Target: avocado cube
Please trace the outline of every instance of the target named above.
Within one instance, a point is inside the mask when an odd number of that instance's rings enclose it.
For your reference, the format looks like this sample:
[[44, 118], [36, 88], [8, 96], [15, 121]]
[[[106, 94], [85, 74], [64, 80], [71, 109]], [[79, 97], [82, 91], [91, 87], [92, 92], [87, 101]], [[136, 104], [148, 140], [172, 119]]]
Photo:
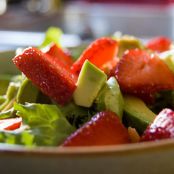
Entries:
[[132, 126], [130, 127], [136, 128], [136, 129], [140, 134], [144, 132], [148, 125], [152, 123], [156, 115], [150, 110], [142, 100], [138, 98], [133, 96], [125, 95], [124, 98], [124, 113], [125, 111], [124, 118], [125, 122], [129, 125], [126, 126]]
[[76, 104], [80, 106], [89, 107], [92, 105], [98, 93], [106, 81], [107, 79], [107, 75], [102, 71], [94, 65], [87, 60], [86, 60], [83, 65], [80, 73], [78, 79], [77, 83], [77, 87], [74, 93], [73, 98]]
[[121, 121], [122, 117], [124, 105], [124, 102], [122, 94], [118, 83], [115, 77], [110, 77], [107, 82], [106, 82], [104, 86], [100, 91], [97, 97], [95, 102], [96, 104], [97, 111], [105, 110], [109, 110], [115, 113], [120, 119]]

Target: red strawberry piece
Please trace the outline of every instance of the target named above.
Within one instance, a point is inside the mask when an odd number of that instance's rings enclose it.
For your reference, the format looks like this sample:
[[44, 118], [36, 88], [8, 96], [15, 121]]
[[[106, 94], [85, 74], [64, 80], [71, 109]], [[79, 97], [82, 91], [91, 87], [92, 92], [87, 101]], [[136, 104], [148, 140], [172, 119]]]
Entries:
[[172, 41], [166, 37], [162, 36], [158, 37], [152, 39], [147, 43], [146, 47], [152, 50], [157, 52], [161, 52], [169, 50], [172, 43]]
[[174, 89], [174, 76], [173, 72], [169, 69], [167, 65], [155, 55], [150, 56], [146, 51], [136, 49], [134, 50], [130, 50], [125, 53], [122, 58], [119, 62], [116, 68], [115, 74], [119, 84], [122, 91], [126, 93], [135, 95], [144, 99], [147, 103], [149, 99], [153, 98], [154, 94], [162, 90], [170, 90]]
[[110, 61], [114, 58], [115, 58], [118, 52], [118, 45], [117, 41], [114, 40], [110, 38], [104, 37], [99, 39], [98, 39], [91, 43], [88, 47], [82, 54], [78, 60], [73, 64], [71, 68], [73, 72], [79, 74], [80, 71], [84, 62], [88, 59], [88, 60], [99, 68], [100, 68], [105, 64]]
[[58, 103], [62, 105], [68, 102], [71, 98], [76, 87], [75, 82], [76, 84], [76, 77], [71, 73], [69, 69], [68, 70], [61, 61], [56, 60], [56, 61], [48, 55], [43, 53], [39, 50], [35, 48], [31, 48], [26, 49], [21, 55], [17, 55], [13, 60], [14, 63], [18, 68], [20, 70], [37, 86], [40, 88], [43, 93], [47, 95]]
[[100, 69], [104, 71], [109, 77], [112, 76], [116, 75], [115, 74], [114, 75], [116, 67], [116, 66], [118, 63], [120, 59], [116, 57], [115, 58], [103, 65]]
[[73, 64], [73, 60], [70, 54], [66, 49], [66, 51], [61, 48], [58, 46], [56, 45], [58, 44], [51, 44], [49, 48], [45, 53], [49, 55], [55, 59], [57, 59], [63, 62], [64, 64], [69, 66], [69, 67]]
[[115, 114], [115, 113], [108, 111], [104, 111], [106, 112], [100, 112], [93, 116], [91, 120], [85, 124], [75, 132], [68, 137], [63, 144], [63, 146], [86, 146], [105, 145], [113, 145], [120, 144], [129, 143], [130, 141], [127, 129], [126, 129]]
[[[120, 59], [119, 58], [115, 58], [107, 64], [108, 70], [109, 70], [107, 74], [109, 76], [107, 77], [115, 76], [115, 70], [118, 63]], [[105, 71], [104, 70], [104, 72], [105, 72]], [[106, 70], [106, 72], [107, 72], [107, 71]]]
[[152, 124], [146, 129], [141, 139], [141, 141], [150, 141], [163, 139], [170, 138], [174, 138], [174, 111], [173, 111], [170, 109], [163, 109], [156, 117]]
[[21, 117], [18, 117], [14, 118], [4, 119], [0, 120], [0, 130], [13, 130], [17, 129], [21, 126], [22, 120], [22, 118]]

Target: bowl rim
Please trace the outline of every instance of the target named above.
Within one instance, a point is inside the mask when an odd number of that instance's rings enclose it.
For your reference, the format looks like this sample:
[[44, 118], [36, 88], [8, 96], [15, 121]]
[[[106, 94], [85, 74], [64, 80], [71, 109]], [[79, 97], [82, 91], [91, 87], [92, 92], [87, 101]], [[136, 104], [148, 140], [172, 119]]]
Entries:
[[26, 147], [18, 145], [3, 144], [0, 144], [0, 156], [26, 156], [39, 157], [37, 156], [44, 157], [55, 157], [53, 158], [59, 157], [70, 158], [68, 157], [77, 158], [84, 156], [89, 157], [114, 156], [114, 157], [119, 156], [128, 156], [147, 153], [155, 153], [165, 151], [173, 150], [174, 148], [174, 139], [163, 139], [165, 140], [161, 140], [149, 142], [141, 142], [129, 144], [126, 144], [106, 146], [76, 147], [59, 147], [61, 146], [55, 147], [42, 147], [44, 146], [38, 147]]

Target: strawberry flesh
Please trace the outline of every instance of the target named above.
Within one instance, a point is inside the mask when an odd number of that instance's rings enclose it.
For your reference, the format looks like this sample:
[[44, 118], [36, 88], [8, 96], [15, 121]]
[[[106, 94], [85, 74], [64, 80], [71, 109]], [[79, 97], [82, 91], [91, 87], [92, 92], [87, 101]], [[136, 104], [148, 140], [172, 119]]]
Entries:
[[71, 73], [69, 69], [68, 70], [61, 61], [55, 60], [50, 56], [46, 54], [35, 48], [31, 48], [26, 49], [21, 55], [17, 55], [13, 60], [14, 63], [18, 68], [20, 70], [37, 86], [38, 86], [43, 93], [47, 95], [58, 103], [62, 105], [63, 105], [68, 102], [71, 98], [76, 87], [75, 82], [76, 84], [76, 76], [75, 76]]
[[73, 64], [73, 60], [69, 52], [64, 50], [58, 46], [56, 45], [58, 44], [51, 44], [49, 48], [45, 53], [51, 56], [52, 58], [57, 59], [63, 63], [64, 64], [68, 66], [69, 67]]
[[170, 109], [163, 109], [156, 117], [152, 124], [146, 129], [141, 139], [141, 141], [152, 141], [157, 140], [170, 138], [174, 138], [174, 111], [173, 111]]
[[150, 56], [146, 51], [136, 49], [134, 50], [130, 50], [125, 53], [122, 58], [117, 65], [115, 73], [115, 75], [117, 79], [121, 89], [124, 93], [131, 94], [132, 94], [141, 98], [146, 102], [151, 101], [152, 101], [155, 93], [164, 90], [173, 90], [174, 88], [174, 76], [173, 72], [169, 69], [167, 65], [155, 55]]
[[0, 130], [9, 130], [7, 131], [14, 130], [20, 128], [22, 122], [22, 118], [21, 117], [18, 117], [14, 118], [4, 119], [0, 120]]
[[75, 132], [68, 137], [63, 144], [63, 146], [67, 147], [68, 146], [87, 146], [106, 145], [112, 145], [128, 143], [130, 142], [129, 135], [127, 130], [116, 115], [115, 113], [108, 111], [104, 111], [106, 112], [100, 112], [93, 116], [91, 120], [85, 124]]
[[99, 68], [102, 68], [102, 66], [110, 61], [114, 58], [115, 58], [118, 52], [118, 45], [117, 41], [114, 40], [110, 38], [105, 37], [101, 38], [100, 38], [91, 43], [87, 48], [82, 54], [77, 61], [71, 66], [72, 72], [79, 74], [80, 71], [85, 60], [88, 60]]

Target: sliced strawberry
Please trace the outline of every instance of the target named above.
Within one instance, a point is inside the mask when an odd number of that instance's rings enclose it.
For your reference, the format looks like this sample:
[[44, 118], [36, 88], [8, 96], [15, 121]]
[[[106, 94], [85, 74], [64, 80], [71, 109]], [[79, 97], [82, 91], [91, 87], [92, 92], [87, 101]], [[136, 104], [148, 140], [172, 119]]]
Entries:
[[120, 59], [116, 57], [115, 58], [105, 64], [101, 67], [101, 71], [102, 69], [108, 76], [109, 77], [116, 75], [115, 74], [115, 70], [118, 63]]
[[14, 118], [4, 119], [0, 120], [0, 130], [13, 130], [17, 129], [21, 126], [22, 120], [22, 118], [21, 117], [18, 117]]
[[150, 56], [146, 51], [135, 49], [136, 50], [131, 50], [127, 51], [119, 62], [116, 68], [115, 74], [119, 84], [123, 92], [130, 94], [132, 94], [142, 98], [143, 99], [147, 102], [147, 99], [149, 99], [153, 98], [154, 94], [162, 90], [170, 90], [174, 89], [174, 75], [172, 72], [165, 63], [156, 56]]
[[72, 71], [78, 74], [79, 74], [80, 71], [82, 66], [86, 59], [88, 59], [88, 60], [99, 68], [100, 68], [105, 64], [113, 59], [117, 55], [118, 51], [118, 45], [117, 41], [114, 40], [110, 38], [105, 37], [96, 40], [89, 45], [87, 49], [83, 52], [79, 59], [72, 65]]
[[70, 71], [70, 70], [66, 68], [62, 62], [57, 60], [52, 59], [49, 55], [43, 53], [39, 50], [35, 48], [27, 48], [21, 55], [17, 55], [13, 60], [14, 64], [37, 86], [40, 88], [43, 93], [49, 96], [53, 99], [58, 103], [62, 105], [68, 102], [71, 98], [76, 87], [75, 82], [76, 84], [76, 78]]
[[64, 50], [61, 48], [56, 45], [58, 44], [51, 44], [49, 48], [45, 53], [56, 59], [57, 59], [63, 62], [64, 64], [69, 66], [69, 67], [73, 64], [73, 60], [69, 52]]
[[108, 74], [109, 77], [114, 76], [115, 76], [115, 70], [120, 59], [119, 58], [115, 58], [112, 62], [111, 60], [111, 64], [109, 65], [111, 65], [109, 70], [110, 70]]
[[170, 109], [164, 109], [158, 114], [153, 122], [145, 131], [141, 139], [141, 141], [148, 141], [164, 139], [169, 138], [174, 138], [174, 111], [173, 111]]
[[172, 43], [172, 41], [166, 37], [162, 36], [158, 37], [152, 39], [147, 43], [146, 47], [152, 50], [157, 52], [161, 52], [169, 50]]
[[114, 113], [109, 111], [104, 111], [106, 112], [101, 112], [97, 114], [88, 122], [71, 135], [67, 138], [63, 144], [63, 146], [86, 146], [105, 145], [112, 145], [128, 143], [130, 142], [128, 132], [127, 130], [120, 121], [118, 117]]

